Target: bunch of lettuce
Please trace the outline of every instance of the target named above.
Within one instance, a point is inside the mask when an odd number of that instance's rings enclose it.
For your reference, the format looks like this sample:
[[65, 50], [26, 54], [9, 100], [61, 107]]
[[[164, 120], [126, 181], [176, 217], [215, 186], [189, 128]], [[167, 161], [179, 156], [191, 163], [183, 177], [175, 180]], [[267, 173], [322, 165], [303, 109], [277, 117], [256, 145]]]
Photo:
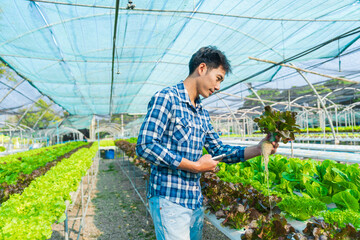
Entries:
[[297, 113], [289, 111], [282, 112], [273, 110], [270, 106], [265, 106], [265, 112], [258, 118], [253, 119], [258, 125], [260, 129], [263, 133], [272, 135], [270, 141], [275, 141], [275, 136], [278, 136], [279, 140], [285, 143], [291, 140], [295, 140], [294, 132], [300, 133], [299, 125], [296, 124], [296, 117]]

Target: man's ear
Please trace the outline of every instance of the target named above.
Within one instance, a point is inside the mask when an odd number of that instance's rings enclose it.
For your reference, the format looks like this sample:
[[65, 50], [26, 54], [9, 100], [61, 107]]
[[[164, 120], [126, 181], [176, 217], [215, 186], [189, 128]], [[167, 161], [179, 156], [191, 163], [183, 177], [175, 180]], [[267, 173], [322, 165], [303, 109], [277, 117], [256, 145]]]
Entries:
[[199, 75], [202, 76], [206, 74], [207, 72], [207, 65], [204, 63], [200, 63], [197, 69]]

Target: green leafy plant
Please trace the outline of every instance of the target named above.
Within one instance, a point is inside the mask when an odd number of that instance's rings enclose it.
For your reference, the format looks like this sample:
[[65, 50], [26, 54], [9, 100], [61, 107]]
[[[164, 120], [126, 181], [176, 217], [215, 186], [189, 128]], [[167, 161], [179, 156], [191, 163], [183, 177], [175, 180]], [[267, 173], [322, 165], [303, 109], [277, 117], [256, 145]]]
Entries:
[[296, 117], [297, 113], [289, 111], [282, 112], [273, 110], [270, 106], [265, 106], [265, 110], [263, 114], [258, 118], [253, 119], [258, 125], [262, 132], [271, 135], [270, 141], [275, 141], [275, 136], [278, 136], [278, 140], [287, 143], [290, 139], [295, 140], [294, 132], [300, 133], [299, 125], [296, 124]]
[[22, 194], [15, 194], [11, 196], [9, 200], [2, 204], [0, 211], [0, 239], [49, 239], [52, 234], [52, 224], [59, 221], [64, 220], [64, 213], [66, 206], [65, 201], [70, 200], [70, 192], [76, 191], [82, 178], [86, 173], [92, 164], [92, 160], [98, 149], [98, 145], [94, 144], [90, 149], [83, 148], [73, 154], [69, 158], [65, 158], [44, 175], [37, 178], [26, 188]]
[[279, 208], [284, 211], [286, 212], [296, 219], [304, 221], [314, 216], [319, 216], [319, 215], [321, 211], [325, 211], [327, 208], [325, 204], [320, 201], [316, 199], [300, 197], [296, 195], [292, 195], [282, 199], [282, 201], [278, 203]]
[[[63, 159], [71, 156], [75, 152], [84, 147], [91, 147], [92, 144], [87, 144], [83, 142], [79, 142], [75, 143], [70, 143], [66, 144], [61, 147], [55, 148], [52, 150], [57, 150], [55, 155], [56, 159], [49, 158], [45, 165], [41, 166], [34, 170], [30, 173], [23, 173], [25, 172], [15, 173], [9, 175], [14, 178], [14, 183], [10, 184], [6, 182], [0, 183], [0, 203], [8, 200], [11, 195], [16, 193], [21, 194], [24, 190], [33, 180], [49, 171], [50, 169]], [[30, 170], [37, 166], [39, 162], [35, 161], [33, 162], [25, 162]], [[36, 160], [43, 159], [39, 154], [32, 157]]]
[[63, 155], [80, 146], [88, 144], [84, 142], [72, 142], [49, 148], [39, 150], [41, 151], [36, 151], [28, 153], [17, 154], [15, 158], [11, 156], [6, 158], [1, 158], [3, 164], [0, 164], [0, 184], [4, 183], [9, 184], [16, 184], [18, 178], [21, 173], [25, 174], [29, 174], [40, 167], [45, 166], [49, 162], [53, 161], [58, 157]]
[[265, 106], [265, 110], [263, 114], [260, 118], [255, 118], [254, 120], [258, 125], [262, 132], [267, 134], [269, 139], [261, 142], [261, 153], [264, 159], [265, 171], [265, 178], [267, 179], [269, 178], [268, 171], [268, 167], [269, 157], [274, 147], [272, 142], [279, 141], [286, 143], [290, 140], [295, 140], [294, 131], [300, 132], [299, 126], [296, 123], [296, 114], [298, 113], [288, 111], [284, 112], [277, 111], [273, 110], [270, 106]]
[[334, 203], [338, 206], [343, 209], [350, 209], [356, 211], [360, 210], [359, 209], [359, 203], [360, 195], [359, 191], [351, 189], [347, 189], [347, 190], [340, 192], [334, 195], [333, 195], [332, 199]]
[[[115, 145], [125, 153], [131, 160], [135, 165], [140, 167], [144, 170], [146, 170], [150, 168], [150, 163], [145, 160], [146, 159], [140, 158], [136, 155], [136, 146], [137, 138], [129, 138], [131, 139], [121, 140], [117, 140], [115, 143]], [[148, 173], [146, 173], [145, 175], [144, 173], [144, 178], [148, 178]]]
[[101, 140], [100, 143], [101, 148], [102, 147], [115, 146], [114, 140]]
[[[326, 204], [335, 203], [338, 210], [341, 209], [350, 209], [354, 210], [359, 209], [359, 195], [358, 190], [360, 186], [360, 170], [357, 164], [341, 164], [331, 160], [327, 160], [320, 162], [309, 159], [303, 160], [296, 158], [289, 158], [279, 155], [270, 156], [269, 167], [269, 189], [264, 182], [264, 168], [260, 165], [261, 161], [261, 156], [236, 164], [230, 164], [219, 163], [219, 171], [216, 175], [223, 181], [235, 183], [241, 183], [245, 185], [249, 185], [266, 195], [275, 195], [283, 199], [292, 198], [299, 198], [296, 194], [303, 196], [299, 202], [299, 209], [301, 209], [301, 200], [305, 202], [314, 202], [314, 206], [323, 206]], [[283, 211], [294, 217], [299, 219], [306, 218], [310, 216], [318, 216], [319, 211], [316, 207], [312, 208], [308, 208], [309, 212], [306, 209], [302, 215], [301, 211], [294, 210], [293, 201], [283, 201], [280, 205]]]
[[360, 213], [349, 209], [343, 210], [336, 209], [332, 211], [326, 211], [321, 214], [323, 217], [325, 222], [329, 224], [336, 224], [341, 228], [345, 228], [347, 223], [348, 224], [352, 224], [355, 228], [359, 229], [360, 227]]

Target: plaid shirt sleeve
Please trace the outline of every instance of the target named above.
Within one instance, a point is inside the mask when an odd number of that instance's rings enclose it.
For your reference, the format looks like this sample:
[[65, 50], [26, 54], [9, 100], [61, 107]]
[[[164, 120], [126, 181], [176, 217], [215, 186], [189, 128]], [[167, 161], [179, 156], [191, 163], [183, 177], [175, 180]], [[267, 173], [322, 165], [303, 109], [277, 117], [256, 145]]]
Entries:
[[173, 169], [177, 169], [182, 159], [180, 155], [176, 154], [163, 146], [161, 143], [161, 138], [165, 130], [169, 120], [172, 116], [172, 104], [171, 99], [169, 93], [163, 90], [159, 92], [154, 95], [149, 103], [148, 108], [148, 112], [140, 129], [138, 140], [136, 148], [137, 155], [145, 159], [155, 165], [159, 165]]
[[233, 153], [229, 156], [224, 158], [222, 161], [226, 163], [233, 163], [244, 162], [245, 160], [244, 156], [245, 148], [247, 147], [236, 146], [224, 145], [210, 123], [210, 118], [208, 114], [207, 112], [207, 114], [208, 130], [206, 134], [205, 145], [206, 150], [213, 156], [217, 156], [223, 154], [228, 154]]

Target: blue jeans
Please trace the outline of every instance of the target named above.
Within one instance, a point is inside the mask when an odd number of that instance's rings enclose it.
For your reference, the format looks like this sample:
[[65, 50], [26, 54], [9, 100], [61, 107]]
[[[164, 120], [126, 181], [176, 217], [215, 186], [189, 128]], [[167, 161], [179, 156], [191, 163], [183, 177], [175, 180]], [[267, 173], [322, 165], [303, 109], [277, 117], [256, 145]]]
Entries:
[[202, 236], [203, 223], [204, 217], [204, 211], [203, 207], [194, 210], [186, 208], [178, 204], [172, 202], [164, 198], [160, 197], [150, 197], [149, 202], [150, 212], [154, 223], [157, 240], [201, 240]]

